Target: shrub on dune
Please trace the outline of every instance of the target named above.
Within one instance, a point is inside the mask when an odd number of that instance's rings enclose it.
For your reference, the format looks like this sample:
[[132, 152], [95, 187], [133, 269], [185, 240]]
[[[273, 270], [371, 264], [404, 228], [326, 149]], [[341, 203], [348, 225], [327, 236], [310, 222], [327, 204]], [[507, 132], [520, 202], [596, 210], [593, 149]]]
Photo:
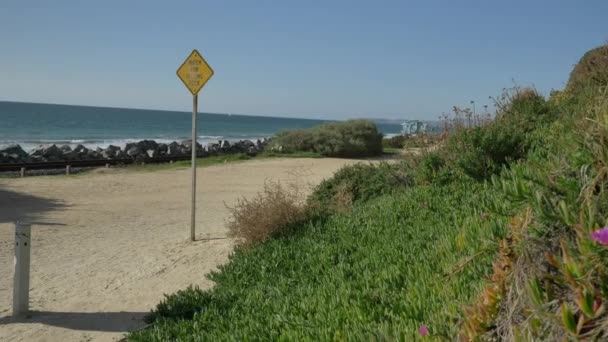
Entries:
[[307, 215], [307, 209], [305, 203], [305, 198], [298, 185], [293, 184], [289, 186], [285, 186], [278, 182], [269, 182], [265, 183], [263, 191], [256, 196], [250, 199], [244, 198], [239, 199], [234, 207], [228, 207], [231, 216], [228, 226], [229, 236], [237, 239], [238, 243], [246, 246], [264, 241], [275, 235], [285, 231], [292, 225], [305, 219]]
[[324, 156], [345, 158], [377, 156], [382, 154], [382, 135], [378, 130], [375, 124], [367, 120], [350, 120], [343, 122], [330, 123], [308, 129], [279, 132], [273, 142], [273, 149], [280, 149], [284, 152], [295, 152], [302, 151], [319, 153]]

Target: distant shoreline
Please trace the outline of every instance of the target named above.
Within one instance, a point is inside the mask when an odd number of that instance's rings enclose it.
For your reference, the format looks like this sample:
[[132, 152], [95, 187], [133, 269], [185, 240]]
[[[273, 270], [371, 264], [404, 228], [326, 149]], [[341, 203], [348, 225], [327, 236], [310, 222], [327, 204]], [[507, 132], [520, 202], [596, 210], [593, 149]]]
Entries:
[[[19, 144], [26, 150], [37, 148], [41, 145], [68, 145], [73, 148], [80, 144], [84, 145], [88, 148], [105, 148], [110, 145], [123, 146], [130, 142], [144, 140], [153, 140], [164, 143], [187, 140], [191, 137], [191, 113], [154, 110], [48, 104], [0, 101], [0, 148], [13, 144]], [[199, 143], [204, 145], [222, 140], [234, 141], [239, 140], [255, 140], [272, 136], [279, 131], [308, 128], [330, 122], [325, 120], [271, 117], [261, 116], [198, 113], [198, 131]], [[378, 129], [388, 136], [401, 132], [401, 126], [396, 124], [377, 123]]]

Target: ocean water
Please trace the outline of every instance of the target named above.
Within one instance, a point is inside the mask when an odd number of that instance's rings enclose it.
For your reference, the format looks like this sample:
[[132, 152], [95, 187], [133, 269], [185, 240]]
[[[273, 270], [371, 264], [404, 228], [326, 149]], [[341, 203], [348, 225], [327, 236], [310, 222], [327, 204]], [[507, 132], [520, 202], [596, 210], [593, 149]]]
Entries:
[[[113, 108], [12, 102], [11, 102], [0, 102], [0, 146], [17, 143], [21, 145], [26, 151], [41, 145], [55, 144], [60, 145], [67, 144], [73, 146], [80, 144], [90, 147], [104, 147], [111, 145], [124, 146], [127, 142], [150, 139], [166, 143], [190, 139], [192, 115], [186, 112]], [[198, 113], [198, 141], [203, 144], [224, 139], [228, 140], [255, 139], [271, 136], [280, 130], [312, 127], [325, 121], [318, 120], [204, 113]], [[381, 123], [377, 126], [386, 135], [398, 134], [401, 130], [401, 125]]]

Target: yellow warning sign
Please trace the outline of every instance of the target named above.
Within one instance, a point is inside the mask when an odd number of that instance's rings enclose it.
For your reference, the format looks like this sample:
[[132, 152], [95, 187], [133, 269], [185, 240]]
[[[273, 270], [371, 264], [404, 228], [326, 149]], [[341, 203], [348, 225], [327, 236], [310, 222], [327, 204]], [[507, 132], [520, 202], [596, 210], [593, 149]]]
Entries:
[[200, 53], [195, 49], [177, 70], [177, 74], [178, 76], [193, 95], [197, 95], [200, 90], [213, 75], [214, 72], [204, 59]]

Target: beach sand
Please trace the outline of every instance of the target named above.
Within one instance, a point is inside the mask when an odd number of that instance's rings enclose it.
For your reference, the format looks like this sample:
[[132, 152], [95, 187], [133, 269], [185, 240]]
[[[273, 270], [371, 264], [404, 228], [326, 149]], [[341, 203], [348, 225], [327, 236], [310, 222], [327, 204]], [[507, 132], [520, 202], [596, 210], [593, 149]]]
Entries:
[[[0, 179], [0, 341], [113, 341], [121, 338], [126, 332], [143, 326], [142, 318], [167, 294], [194, 284], [206, 289], [213, 285], [204, 275], [226, 261], [234, 243], [226, 237], [227, 204], [234, 204], [240, 196], [251, 197], [261, 190], [265, 180], [295, 181], [316, 184], [343, 166], [358, 161], [339, 159], [268, 159], [210, 166], [198, 169], [197, 242], [190, 243], [190, 169], [156, 170], [100, 169], [84, 174], [68, 176], [46, 176], [17, 179]], [[15, 320], [10, 317], [12, 301], [14, 227], [12, 221], [24, 218], [32, 223], [32, 240], [30, 308], [33, 312], [30, 318]]]

